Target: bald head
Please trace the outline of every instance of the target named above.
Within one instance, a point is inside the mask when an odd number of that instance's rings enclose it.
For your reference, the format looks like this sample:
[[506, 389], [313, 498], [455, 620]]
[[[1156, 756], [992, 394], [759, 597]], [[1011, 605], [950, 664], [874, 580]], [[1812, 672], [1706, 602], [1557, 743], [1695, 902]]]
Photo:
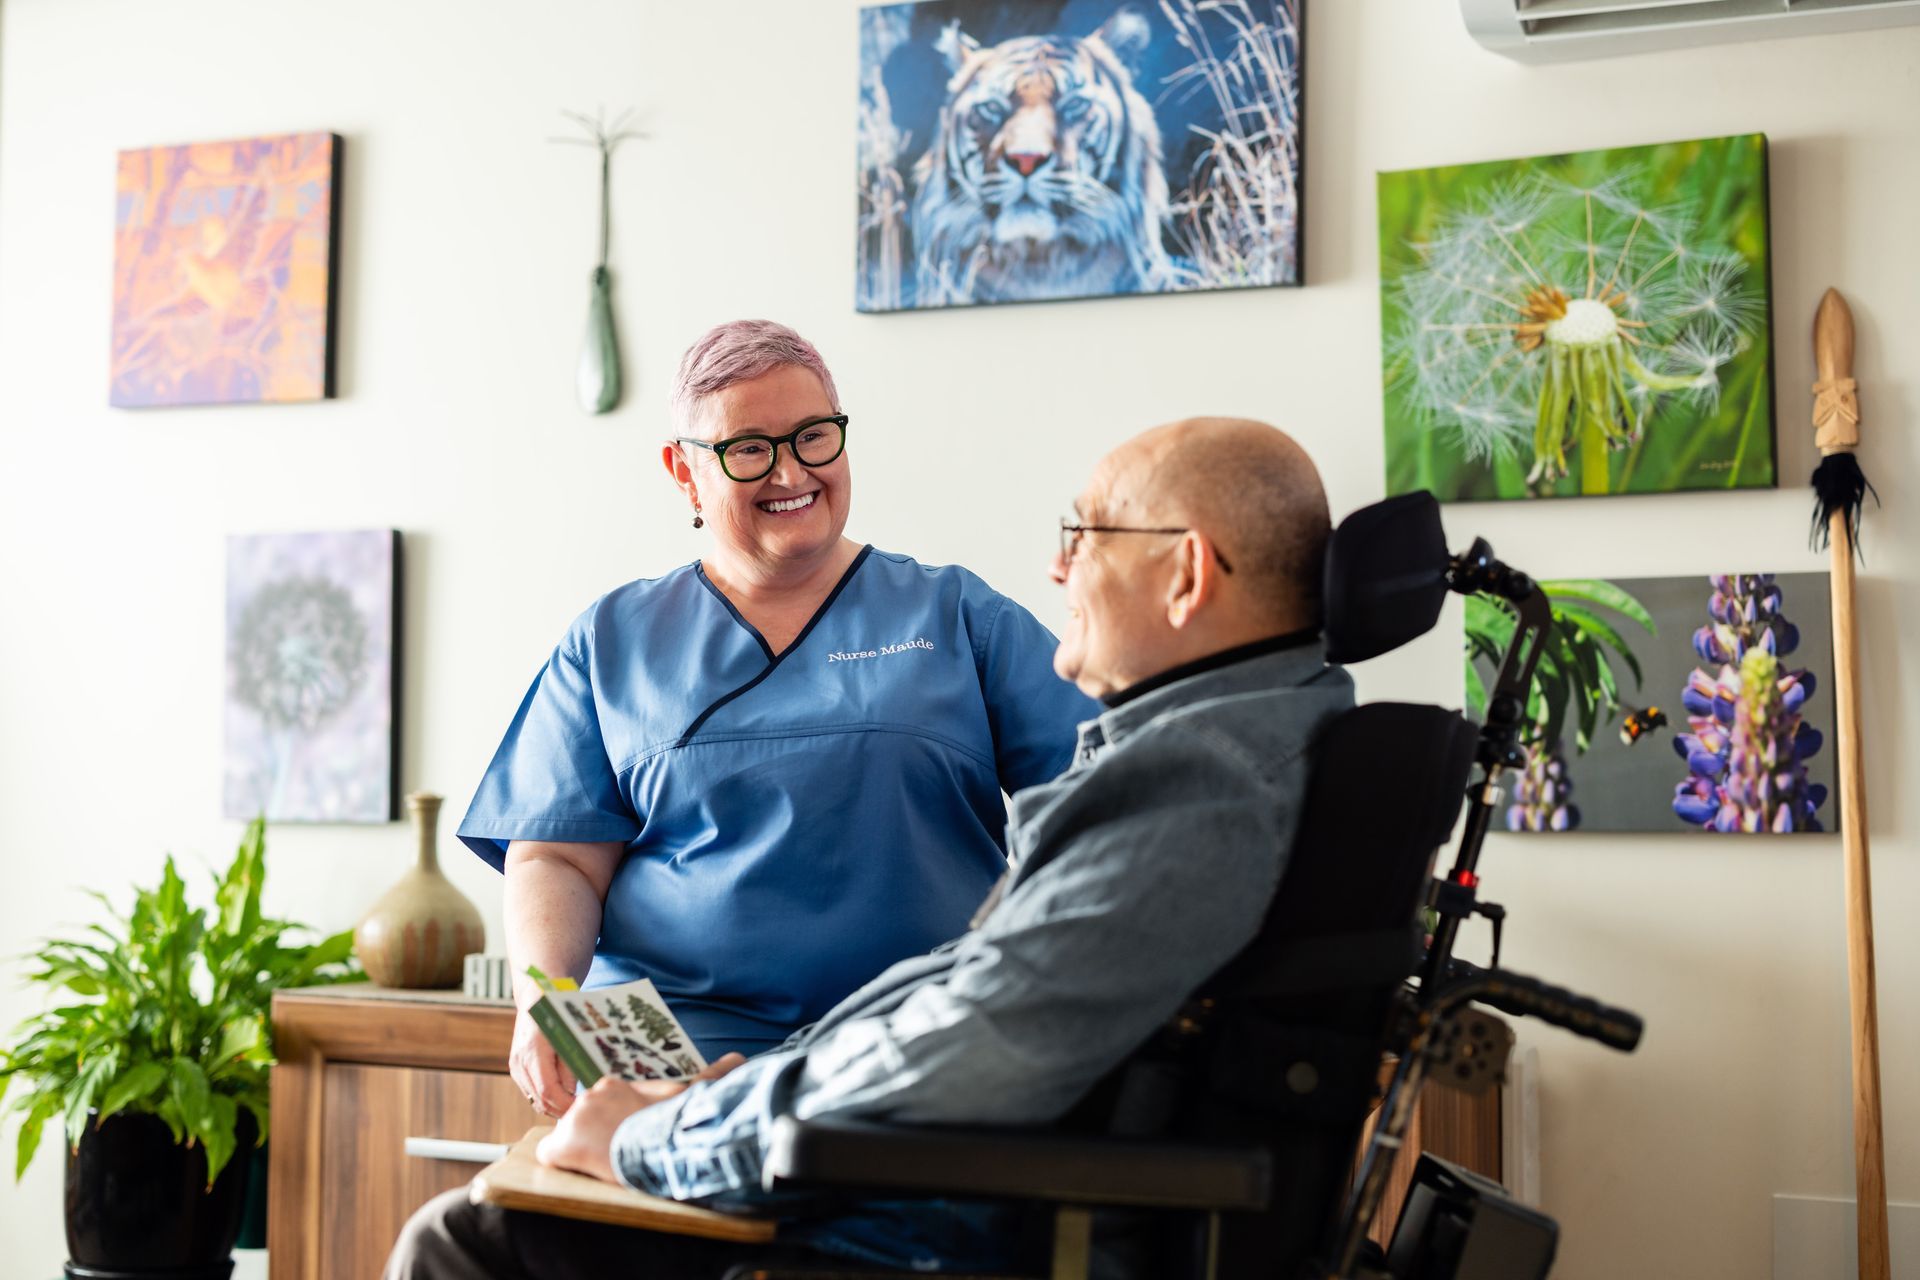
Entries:
[[1320, 623], [1322, 565], [1330, 524], [1327, 501], [1316, 467], [1303, 449], [1288, 435], [1266, 424], [1244, 419], [1200, 416], [1149, 430], [1116, 450], [1107, 460], [1115, 466], [1114, 491], [1161, 518], [1206, 534], [1230, 568], [1234, 593], [1244, 597], [1241, 603], [1284, 631]]
[[1255, 642], [1320, 626], [1322, 562], [1330, 524], [1325, 496], [1314, 464], [1294, 441], [1271, 426], [1241, 419], [1194, 418], [1153, 429], [1121, 445], [1101, 460], [1075, 506], [1080, 532], [1063, 541], [1051, 574], [1067, 593], [1068, 621], [1055, 654], [1055, 670], [1091, 695], [1104, 698], [1179, 666]]

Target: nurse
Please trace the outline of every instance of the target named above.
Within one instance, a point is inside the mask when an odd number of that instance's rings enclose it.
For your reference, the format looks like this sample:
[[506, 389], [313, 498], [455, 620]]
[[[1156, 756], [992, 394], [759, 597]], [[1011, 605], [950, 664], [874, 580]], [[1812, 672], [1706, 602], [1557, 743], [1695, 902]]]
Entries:
[[[516, 975], [530, 964], [598, 986], [650, 977], [709, 1059], [773, 1047], [893, 962], [959, 935], [1005, 866], [1003, 794], [1049, 780], [1068, 765], [1077, 724], [1100, 709], [1051, 670], [1056, 640], [1024, 609], [963, 568], [927, 566], [844, 537], [852, 493], [847, 417], [819, 352], [787, 326], [741, 320], [708, 332], [682, 358], [670, 401], [677, 436], [663, 447], [663, 463], [714, 543], [697, 563], [611, 590], [575, 620], [524, 698], [458, 832], [461, 839], [505, 875], [506, 942]], [[520, 977], [511, 1072], [535, 1107], [557, 1116], [572, 1100], [573, 1082], [525, 1012], [538, 993]]]

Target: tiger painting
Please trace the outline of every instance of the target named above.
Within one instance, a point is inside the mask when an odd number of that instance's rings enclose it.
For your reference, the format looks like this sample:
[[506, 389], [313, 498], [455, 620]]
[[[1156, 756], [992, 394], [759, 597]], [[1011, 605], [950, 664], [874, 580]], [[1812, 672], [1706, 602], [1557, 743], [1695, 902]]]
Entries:
[[910, 219], [917, 305], [932, 306], [1147, 292], [1178, 287], [1162, 237], [1170, 206], [1159, 125], [1152, 105], [1136, 87], [1130, 62], [1150, 40], [1146, 19], [1122, 7], [1095, 33], [1078, 38], [1055, 35], [1020, 36], [984, 48], [952, 21], [935, 44], [952, 73], [934, 137], [917, 163]]

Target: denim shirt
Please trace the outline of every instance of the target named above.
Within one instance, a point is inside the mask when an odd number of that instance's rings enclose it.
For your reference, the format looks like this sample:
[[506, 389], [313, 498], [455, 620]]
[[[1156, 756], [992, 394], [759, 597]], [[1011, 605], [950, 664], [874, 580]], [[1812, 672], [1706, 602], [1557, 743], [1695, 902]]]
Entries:
[[[1042, 1125], [1062, 1117], [1094, 1084], [1170, 1018], [1193, 991], [1254, 938], [1285, 865], [1308, 775], [1307, 749], [1324, 721], [1352, 705], [1352, 682], [1315, 641], [1206, 670], [1153, 688], [1080, 726], [1076, 760], [1064, 775], [1013, 797], [1007, 834], [1011, 868], [1003, 895], [975, 928], [932, 954], [897, 963], [780, 1048], [627, 1118], [614, 1135], [611, 1163], [625, 1184], [680, 1200], [724, 1199], [728, 1207], [776, 1206], [761, 1190], [762, 1167], [776, 1119], [854, 1118], [910, 1124]], [[936, 1247], [947, 1265], [980, 1265], [953, 1236], [954, 1223], [927, 1222], [923, 1239], [895, 1231], [898, 1247], [882, 1247], [849, 1220], [842, 1240], [816, 1228], [805, 1234], [819, 1246], [898, 1265], [929, 1268]]]

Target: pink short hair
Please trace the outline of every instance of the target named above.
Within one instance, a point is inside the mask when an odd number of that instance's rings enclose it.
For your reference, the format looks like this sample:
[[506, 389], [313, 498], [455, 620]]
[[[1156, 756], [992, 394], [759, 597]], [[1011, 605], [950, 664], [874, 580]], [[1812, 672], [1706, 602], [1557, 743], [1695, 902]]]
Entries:
[[770, 320], [736, 320], [712, 328], [686, 351], [676, 373], [670, 395], [671, 414], [678, 430], [688, 429], [700, 401], [734, 384], [755, 379], [783, 366], [797, 366], [810, 370], [819, 378], [835, 413], [842, 409], [833, 377], [817, 349], [793, 329]]

